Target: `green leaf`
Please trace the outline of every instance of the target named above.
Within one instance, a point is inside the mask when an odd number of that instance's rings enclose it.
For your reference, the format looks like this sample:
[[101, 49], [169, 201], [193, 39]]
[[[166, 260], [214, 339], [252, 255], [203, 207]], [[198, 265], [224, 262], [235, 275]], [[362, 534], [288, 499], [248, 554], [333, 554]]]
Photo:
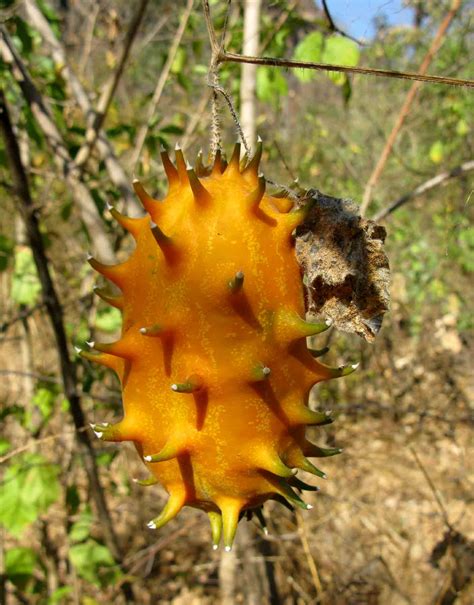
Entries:
[[460, 264], [465, 271], [470, 273], [474, 271], [474, 227], [468, 227], [460, 232], [458, 239], [458, 244], [457, 248], [460, 254]]
[[57, 389], [56, 385], [52, 384], [48, 384], [47, 386], [40, 386], [34, 395], [32, 400], [33, 404], [37, 406], [41, 412], [42, 416], [46, 418], [50, 416], [53, 410], [57, 394]]
[[11, 297], [14, 302], [20, 305], [33, 305], [38, 301], [41, 290], [41, 286], [37, 274], [31, 249], [26, 247], [18, 247], [15, 253], [14, 260], [14, 270], [12, 278]]
[[[55, 26], [62, 22], [57, 12], [44, 0], [38, 0], [37, 3], [41, 11], [50, 23], [51, 25]], [[58, 35], [59, 31], [57, 27], [54, 27], [55, 34]]]
[[[316, 62], [320, 63], [324, 44], [324, 39], [321, 32], [312, 32], [305, 37], [296, 47], [294, 52], [293, 59], [297, 61]], [[296, 69], [294, 73], [301, 82], [308, 82], [312, 80], [316, 77], [315, 71], [311, 70]]]
[[460, 119], [457, 124], [456, 129], [456, 133], [460, 136], [464, 136], [469, 133], [470, 129], [468, 124], [464, 119]]
[[55, 590], [49, 597], [47, 603], [49, 605], [54, 605], [59, 604], [66, 603], [65, 597], [69, 596], [72, 592], [72, 587], [68, 586], [64, 586]]
[[43, 146], [43, 136], [41, 130], [40, 130], [31, 110], [30, 107], [25, 107], [24, 111], [25, 119], [25, 127], [29, 137], [35, 142], [40, 150]]
[[72, 542], [81, 542], [89, 537], [93, 518], [91, 511], [88, 506], [80, 515], [78, 520], [71, 527], [69, 533], [69, 537]]
[[81, 605], [100, 605], [98, 601], [92, 597], [85, 595], [82, 599]]
[[[338, 36], [331, 36], [326, 40], [322, 57], [322, 63], [341, 65], [352, 67], [356, 66], [359, 62], [360, 56], [360, 52], [356, 43], [344, 37]], [[346, 74], [337, 72], [330, 72], [327, 76], [336, 84], [342, 87], [347, 80]]]
[[285, 96], [288, 92], [288, 87], [286, 79], [277, 68], [260, 67], [257, 69], [256, 84], [256, 90], [258, 99], [267, 102], [276, 102], [280, 96]]
[[106, 307], [99, 310], [96, 317], [95, 325], [96, 329], [101, 331], [113, 333], [118, 331], [122, 324], [122, 318], [121, 314], [119, 310], [113, 307]]
[[2, 437], [0, 437], [0, 455], [2, 455], [6, 453], [10, 448], [11, 446], [10, 442], [6, 439]]
[[184, 132], [183, 128], [177, 125], [171, 124], [160, 129], [160, 133], [179, 135], [183, 134]]
[[436, 164], [440, 164], [443, 160], [444, 156], [444, 146], [442, 142], [438, 140], [438, 141], [434, 142], [431, 147], [429, 151], [429, 157], [432, 162]]
[[171, 73], [176, 75], [181, 74], [183, 70], [186, 63], [187, 55], [186, 51], [183, 47], [179, 47], [176, 54], [173, 62], [170, 69]]
[[5, 557], [5, 569], [7, 578], [14, 584], [20, 587], [23, 587], [32, 575], [37, 562], [37, 555], [31, 548], [18, 547], [7, 550]]
[[28, 25], [24, 20], [15, 15], [14, 20], [16, 27], [16, 31], [15, 36], [20, 40], [22, 48], [22, 54], [29, 55], [33, 49], [33, 40], [31, 35], [31, 31]]
[[0, 491], [0, 523], [15, 536], [19, 536], [27, 525], [35, 521], [41, 513], [45, 512], [58, 498], [60, 494], [60, 487], [58, 479], [59, 467], [50, 463], [42, 456], [35, 454], [24, 455], [22, 460], [10, 465], [5, 472]]
[[95, 585], [101, 587], [114, 583], [121, 575], [121, 573], [114, 560], [112, 555], [106, 546], [100, 544], [94, 540], [91, 539], [83, 543], [71, 546], [69, 550], [69, 557], [71, 562], [81, 577]]
[[13, 254], [14, 244], [13, 240], [2, 234], [0, 234], [0, 272], [6, 270]]
[[322, 56], [322, 61], [325, 63], [331, 63], [353, 67], [358, 64], [360, 57], [360, 52], [358, 46], [355, 42], [344, 37], [336, 36], [327, 38]]

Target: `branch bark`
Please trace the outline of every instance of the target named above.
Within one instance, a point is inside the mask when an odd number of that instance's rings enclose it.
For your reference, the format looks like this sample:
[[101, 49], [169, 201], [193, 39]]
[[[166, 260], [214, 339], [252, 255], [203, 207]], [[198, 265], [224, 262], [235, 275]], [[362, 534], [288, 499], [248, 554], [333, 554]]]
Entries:
[[[7, 159], [13, 179], [15, 191], [20, 203], [20, 209], [26, 228], [27, 236], [33, 255], [41, 286], [45, 306], [51, 322], [56, 342], [64, 393], [68, 400], [77, 438], [84, 459], [92, 494], [103, 529], [107, 544], [114, 558], [120, 563], [122, 559], [120, 547], [112, 523], [103, 489], [101, 485], [93, 448], [88, 433], [82, 429], [86, 423], [78, 390], [76, 368], [69, 355], [68, 345], [63, 318], [63, 310], [50, 273], [48, 259], [46, 255], [40, 230], [39, 220], [31, 195], [27, 178], [20, 155], [18, 144], [10, 119], [4, 93], [0, 89], [0, 127], [7, 151]], [[126, 583], [122, 587], [127, 600], [133, 603], [133, 593], [130, 585]]]
[[375, 214], [372, 220], [377, 221], [384, 219], [390, 214], [403, 205], [415, 198], [441, 185], [450, 179], [464, 174], [470, 171], [474, 170], [474, 160], [472, 161], [468, 161], [456, 167], [449, 171], [440, 174], [426, 181], [410, 192], [404, 195]]
[[[254, 146], [256, 141], [256, 76], [257, 66], [255, 65], [244, 63], [241, 70], [240, 103], [240, 114], [242, 130], [250, 146]], [[246, 0], [244, 10], [243, 55], [257, 55], [259, 51], [261, 0]]]
[[[361, 216], [364, 216], [371, 201], [374, 189], [382, 173], [388, 158], [393, 148], [396, 139], [409, 113], [418, 91], [421, 86], [421, 81], [416, 81], [411, 87], [401, 108], [396, 121], [387, 139], [383, 150], [366, 186], [363, 196], [363, 200], [360, 209]], [[441, 23], [429, 49], [419, 69], [419, 74], [425, 74], [435, 55], [441, 46], [445, 34], [451, 22], [459, 9], [461, 4], [461, 0], [453, 0], [450, 10]]]
[[339, 28], [335, 23], [333, 19], [326, 0], [322, 0], [323, 10], [328, 21], [329, 29], [334, 32], [339, 34], [353, 41], [362, 46], [364, 43], [356, 38], [348, 34]]
[[378, 77], [387, 77], [408, 80], [413, 80], [427, 83], [442, 84], [471, 88], [474, 88], [474, 80], [471, 80], [441, 76], [382, 69], [358, 67], [350, 67], [341, 65], [298, 61], [268, 57], [249, 56], [233, 53], [221, 51], [218, 62], [251, 63], [257, 65], [292, 68], [296, 68], [329, 71], [356, 74], [370, 75]]
[[150, 123], [155, 113], [167, 80], [180, 43], [193, 7], [194, 0], [187, 0], [187, 4], [185, 10], [182, 15], [178, 28], [176, 32], [169, 50], [167, 58], [160, 75], [148, 109], [146, 120], [138, 132], [135, 145], [130, 163], [132, 167], [136, 166], [144, 144], [149, 129]]
[[66, 147], [61, 134], [54, 121], [49, 107], [36, 88], [28, 72], [3, 25], [0, 29], [0, 53], [4, 60], [11, 68], [12, 74], [20, 88], [28, 104], [52, 151], [54, 159], [61, 174], [68, 184], [95, 249], [105, 262], [113, 262], [115, 256], [102, 221], [89, 190], [81, 180], [79, 173]]
[[[31, 26], [39, 32], [45, 44], [49, 49], [52, 57], [57, 66], [60, 66], [62, 76], [68, 84], [71, 92], [87, 121], [93, 119], [94, 111], [90, 98], [76, 75], [70, 66], [63, 46], [55, 36], [48, 22], [36, 5], [35, 0], [23, 0], [24, 16]], [[102, 129], [98, 130], [96, 148], [105, 165], [111, 181], [117, 188], [123, 198], [126, 212], [130, 212], [131, 209], [141, 210], [130, 184], [131, 179], [127, 175], [124, 169], [117, 158], [113, 148]]]

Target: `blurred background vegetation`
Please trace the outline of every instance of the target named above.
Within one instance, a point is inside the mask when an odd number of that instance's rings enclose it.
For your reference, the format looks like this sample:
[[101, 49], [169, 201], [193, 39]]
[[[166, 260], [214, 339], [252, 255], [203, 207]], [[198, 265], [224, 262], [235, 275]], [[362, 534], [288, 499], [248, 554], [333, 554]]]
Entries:
[[[190, 604], [208, 603], [387, 604], [472, 603], [473, 541], [472, 508], [473, 296], [474, 245], [472, 165], [384, 216], [392, 277], [392, 304], [375, 343], [369, 344], [354, 335], [333, 332], [317, 346], [332, 345], [325, 361], [332, 364], [361, 360], [361, 370], [347, 378], [315, 389], [315, 405], [334, 410], [338, 422], [325, 429], [323, 439], [346, 449], [343, 455], [326, 463], [330, 479], [311, 501], [316, 509], [304, 516], [270, 505], [268, 538], [252, 523], [226, 561], [211, 550], [207, 524], [200, 512], [188, 509], [156, 535], [144, 527], [165, 499], [162, 489], [138, 487], [131, 478], [141, 476], [141, 465], [132, 448], [99, 443], [92, 448], [109, 510], [99, 512], [97, 486], [91, 483], [86, 430], [71, 420], [71, 403], [64, 394], [57, 351], [2, 140], [0, 148], [0, 385], [2, 433], [0, 443], [1, 602], [42, 604], [124, 602]], [[163, 196], [165, 181], [158, 150], [181, 143], [190, 161], [202, 147], [207, 155], [210, 129], [209, 42], [200, 2], [97, 0], [1, 0], [0, 81], [11, 113], [54, 282], [62, 306], [70, 351], [92, 337], [114, 336], [120, 329], [120, 313], [91, 294], [96, 277], [85, 259], [88, 248], [102, 258], [126, 258], [133, 245], [107, 213], [107, 202], [138, 215], [129, 184], [137, 175], [153, 195]], [[298, 176], [301, 185], [359, 202], [412, 83], [390, 78], [259, 67], [256, 73], [256, 129], [264, 141], [263, 166], [267, 177], [285, 186]], [[346, 23], [331, 24], [321, 2], [277, 0], [261, 4], [259, 55], [417, 72], [438, 28], [453, 4], [448, 0], [405, 0], [406, 23], [389, 18], [402, 8], [399, 2], [371, 2], [377, 15], [370, 38], [361, 44], [344, 35]], [[473, 89], [423, 83], [407, 115], [367, 208], [369, 219], [437, 175], [471, 164], [474, 154]], [[466, 1], [456, 12], [428, 73], [473, 79], [473, 7]], [[112, 421], [120, 415], [120, 390], [112, 374], [76, 358], [81, 407], [87, 422]], [[244, 2], [211, 2], [217, 32], [227, 23], [226, 49], [242, 51]], [[242, 66], [226, 63], [220, 68], [220, 80], [239, 110]], [[236, 127], [224, 103], [221, 112], [224, 146], [228, 151], [236, 138]], [[87, 148], [88, 133], [111, 86], [99, 140]], [[346, 2], [334, 0], [325, 5], [343, 14]], [[25, 72], [37, 90], [25, 89]]]

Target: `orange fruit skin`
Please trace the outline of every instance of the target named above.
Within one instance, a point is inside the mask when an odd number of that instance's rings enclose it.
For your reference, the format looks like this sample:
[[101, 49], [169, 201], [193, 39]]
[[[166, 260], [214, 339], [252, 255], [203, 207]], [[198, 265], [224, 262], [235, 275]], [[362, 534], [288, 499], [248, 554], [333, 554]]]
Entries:
[[259, 154], [243, 169], [236, 150], [228, 166], [218, 155], [212, 168], [201, 168], [198, 174], [186, 168], [182, 154], [178, 150], [176, 168], [165, 154], [163, 158], [169, 181], [169, 194], [161, 201], [152, 200], [137, 181], [133, 184], [148, 213], [141, 219], [127, 218], [112, 210], [114, 217], [133, 235], [137, 246], [128, 261], [112, 268], [91, 260], [92, 265], [121, 289], [122, 295], [115, 303], [123, 311], [122, 337], [117, 343], [94, 345], [95, 352], [85, 355], [116, 370], [123, 389], [123, 418], [117, 424], [94, 429], [105, 440], [133, 442], [151, 473], [170, 495], [167, 506], [150, 526], [159, 527], [175, 516], [185, 504], [209, 512], [215, 546], [223, 531], [225, 548], [230, 549], [241, 512], [259, 507], [269, 498], [282, 497], [301, 505], [300, 497], [290, 489], [294, 472], [306, 462], [305, 454], [315, 455], [305, 437], [306, 424], [326, 424], [327, 417], [307, 409], [308, 392], [316, 382], [333, 377], [334, 371], [317, 362], [307, 350], [305, 337], [327, 327], [306, 323], [302, 274], [295, 256], [292, 232], [305, 215], [300, 211], [290, 212], [291, 201], [266, 194], [264, 177], [258, 175]]

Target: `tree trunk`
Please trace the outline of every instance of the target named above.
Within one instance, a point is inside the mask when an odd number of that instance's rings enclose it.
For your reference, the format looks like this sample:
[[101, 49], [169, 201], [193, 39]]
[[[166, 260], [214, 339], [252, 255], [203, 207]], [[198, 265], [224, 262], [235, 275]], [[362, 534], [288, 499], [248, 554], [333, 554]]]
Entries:
[[[256, 100], [255, 96], [256, 82], [256, 72], [257, 68], [255, 65], [243, 63], [241, 75], [240, 102], [241, 103], [240, 112], [242, 129], [247, 140], [250, 146], [253, 147], [256, 140]], [[243, 55], [258, 56], [259, 48], [260, 20], [261, 0], [245, 0], [244, 12]]]

